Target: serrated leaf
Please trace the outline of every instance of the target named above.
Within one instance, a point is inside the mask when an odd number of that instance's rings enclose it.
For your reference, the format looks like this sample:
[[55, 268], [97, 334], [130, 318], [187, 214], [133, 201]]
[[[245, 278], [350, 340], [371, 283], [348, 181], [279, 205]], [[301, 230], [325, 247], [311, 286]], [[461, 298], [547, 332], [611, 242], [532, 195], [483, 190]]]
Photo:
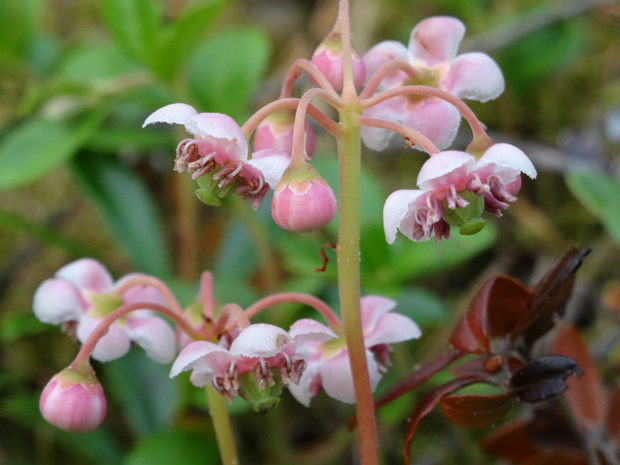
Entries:
[[82, 118], [79, 123], [73, 124], [55, 119], [33, 118], [7, 133], [0, 143], [0, 189], [14, 188], [34, 181], [46, 175], [69, 160], [84, 142], [94, 131], [101, 120], [101, 112], [95, 112]]
[[265, 70], [270, 53], [270, 45], [266, 34], [259, 29], [254, 28], [233, 30], [222, 33], [203, 42], [190, 57], [189, 68], [189, 82], [192, 93], [199, 103], [201, 111], [217, 112], [224, 113], [238, 120], [242, 119], [246, 114], [250, 99]]
[[97, 156], [82, 156], [74, 160], [73, 167], [84, 188], [90, 195], [102, 211], [113, 233], [140, 271], [162, 277], [171, 274], [171, 268], [167, 252], [162, 223], [152, 198], [140, 180], [127, 168], [119, 162], [112, 158]]
[[555, 396], [561, 393], [567, 389], [566, 378], [574, 374], [580, 377], [583, 372], [574, 360], [568, 357], [560, 355], [548, 355], [540, 357], [529, 363], [511, 376], [510, 383], [511, 393], [517, 398], [525, 402], [532, 403], [539, 402]]
[[589, 210], [601, 220], [607, 232], [617, 245], [620, 246], [620, 204], [617, 200], [620, 196], [620, 183], [616, 180], [607, 174], [593, 171], [575, 171], [566, 174], [565, 181], [572, 194]]

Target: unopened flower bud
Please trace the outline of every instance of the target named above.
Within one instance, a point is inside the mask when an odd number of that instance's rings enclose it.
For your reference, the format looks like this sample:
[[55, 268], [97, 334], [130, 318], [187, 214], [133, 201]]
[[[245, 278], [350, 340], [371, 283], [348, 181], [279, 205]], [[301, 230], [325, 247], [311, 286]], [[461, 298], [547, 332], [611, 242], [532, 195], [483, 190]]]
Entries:
[[334, 219], [337, 209], [337, 202], [333, 191], [317, 171], [305, 162], [292, 162], [286, 170], [275, 189], [271, 210], [274, 221], [284, 229], [297, 232], [306, 232], [318, 229], [326, 225]]
[[53, 377], [43, 390], [39, 404], [40, 411], [45, 420], [57, 427], [70, 432], [90, 432], [99, 427], [104, 420], [107, 406], [103, 390], [92, 368], [87, 362], [76, 366], [70, 366]]
[[[293, 133], [295, 115], [295, 111], [289, 109], [285, 109], [276, 112], [270, 115], [261, 122], [255, 130], [253, 142], [253, 148], [255, 152], [266, 149], [276, 149], [292, 155]], [[307, 119], [304, 124], [305, 138], [305, 156], [309, 159], [312, 155], [315, 148], [315, 138], [314, 133]]]
[[486, 222], [480, 217], [484, 209], [485, 203], [483, 195], [477, 195], [468, 190], [464, 190], [457, 193], [459, 197], [469, 203], [463, 207], [451, 209], [444, 205], [444, 214], [443, 218], [451, 227], [458, 227], [460, 235], [472, 235], [477, 233], [485, 227]]
[[[343, 88], [343, 71], [344, 63], [342, 47], [342, 39], [340, 31], [340, 23], [338, 22], [332, 31], [317, 48], [310, 61], [322, 72], [333, 87], [336, 92], [341, 92]], [[354, 85], [357, 90], [363, 85], [366, 77], [366, 71], [365, 66], [361, 57], [357, 51], [353, 49], [351, 55], [351, 59]], [[311, 77], [311, 81], [316, 85], [319, 84]]]

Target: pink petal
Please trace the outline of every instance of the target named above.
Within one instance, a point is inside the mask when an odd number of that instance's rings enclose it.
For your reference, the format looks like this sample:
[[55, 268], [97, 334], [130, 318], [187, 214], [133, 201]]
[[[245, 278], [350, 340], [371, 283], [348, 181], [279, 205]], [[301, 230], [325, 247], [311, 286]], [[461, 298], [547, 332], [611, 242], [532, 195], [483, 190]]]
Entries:
[[360, 300], [362, 327], [365, 334], [371, 331], [378, 320], [382, 316], [393, 309], [396, 305], [395, 301], [389, 298], [375, 295], [369, 295], [361, 298]]
[[415, 105], [410, 111], [406, 108], [402, 120], [403, 123], [421, 133], [429, 139], [441, 150], [450, 146], [455, 137], [460, 124], [461, 116], [459, 112], [454, 106], [443, 100], [434, 98], [426, 98], [413, 104]]
[[303, 405], [307, 407], [310, 407], [311, 398], [316, 395], [321, 384], [320, 376], [317, 364], [313, 365], [308, 365], [305, 369], [300, 379], [298, 384], [289, 383], [287, 387], [295, 399]]
[[113, 280], [106, 268], [102, 264], [95, 260], [90, 258], [83, 258], [68, 264], [59, 269], [54, 277], [65, 279], [75, 284], [81, 290], [86, 290], [97, 293], [102, 293], [109, 292], [113, 284]]
[[293, 341], [287, 332], [280, 328], [269, 324], [257, 323], [259, 324], [253, 324], [242, 330], [238, 337], [232, 343], [230, 349], [230, 353], [235, 356], [256, 357], [271, 357], [277, 355], [289, 343]]
[[[130, 347], [130, 341], [126, 331], [121, 328], [117, 323], [113, 323], [109, 328], [107, 333], [99, 339], [91, 355], [95, 359], [102, 362], [113, 360], [121, 357], [129, 351]], [[86, 314], [80, 321], [77, 327], [76, 334], [80, 342], [84, 344], [95, 329], [102, 320], [93, 318]]]
[[80, 292], [72, 282], [62, 279], [48, 279], [41, 284], [37, 289], [34, 296], [33, 307], [34, 312], [38, 319], [43, 322], [55, 325], [70, 321], [79, 321], [82, 317], [88, 305]]
[[300, 319], [292, 324], [289, 330], [289, 336], [296, 341], [298, 345], [302, 345], [307, 341], [317, 341], [321, 342], [336, 338], [338, 337], [330, 328], [317, 321], [310, 319]]
[[176, 339], [175, 334], [171, 327], [161, 318], [154, 316], [148, 316], [146, 317], [131, 317], [127, 319], [128, 329], [128, 335], [131, 341], [142, 347], [150, 358], [160, 363], [170, 363], [174, 358], [176, 351]]
[[[382, 64], [391, 60], [397, 60], [408, 61], [407, 50], [405, 46], [399, 42], [393, 41], [383, 41], [371, 48], [363, 57], [363, 61], [366, 68], [366, 74], [369, 79], [375, 73]], [[406, 79], [406, 74], [401, 71], [396, 71], [384, 77], [382, 83], [388, 88], [399, 84]]]
[[451, 64], [447, 75], [441, 84], [449, 92], [461, 99], [471, 99], [483, 102], [496, 98], [504, 91], [505, 83], [502, 73], [500, 69], [493, 59], [483, 53], [476, 52], [459, 55]]
[[417, 24], [411, 33], [408, 50], [410, 63], [415, 64], [415, 61], [420, 60], [431, 67], [439, 64], [449, 62], [453, 60], [457, 53], [458, 47], [465, 33], [465, 27], [463, 23], [456, 18], [439, 16], [429, 18]]
[[142, 127], [150, 124], [157, 123], [180, 124], [184, 124], [188, 119], [197, 114], [197, 111], [192, 106], [181, 103], [175, 103], [162, 107], [150, 115], [145, 121]]
[[284, 172], [289, 165], [291, 160], [291, 156], [282, 151], [275, 149], [264, 149], [253, 153], [252, 158], [247, 163], [260, 171], [271, 188], [274, 189], [280, 180]]
[[418, 339], [421, 335], [421, 331], [417, 324], [407, 317], [403, 315], [395, 313], [389, 313], [380, 317], [372, 329], [371, 333], [365, 338], [366, 347], [371, 347], [378, 344], [387, 344], [399, 342], [411, 339]]
[[[320, 367], [320, 371], [323, 389], [331, 397], [346, 403], [355, 403], [355, 395], [352, 374], [349, 361], [348, 352], [345, 350], [336, 356], [325, 361]], [[368, 366], [371, 388], [374, 391], [380, 380], [381, 376], [378, 370], [373, 354], [367, 350], [366, 355]]]
[[[163, 306], [167, 306], [167, 302], [158, 290], [151, 286], [138, 285], [132, 287], [123, 293], [122, 299], [125, 304], [139, 302], [146, 302], [158, 304]], [[138, 273], [131, 273], [121, 278], [115, 283], [114, 288], [118, 288], [122, 284], [127, 281], [136, 277], [145, 276]]]
[[248, 144], [238, 124], [232, 118], [227, 115], [216, 113], [200, 113], [187, 120], [185, 124], [187, 131], [195, 135], [200, 151], [205, 156], [211, 153], [216, 153], [215, 158], [218, 163], [222, 165], [227, 161], [246, 161], [248, 156]]
[[469, 174], [476, 168], [476, 159], [471, 155], [465, 152], [451, 150], [438, 153], [434, 155], [424, 163], [418, 175], [417, 183], [422, 190], [426, 191], [444, 189], [452, 185], [459, 186], [463, 188], [468, 179]]
[[[509, 144], [499, 143], [492, 146], [488, 149], [478, 161], [476, 166], [477, 170], [486, 170], [493, 167], [493, 172], [497, 173], [507, 169], [513, 170], [524, 173], [531, 178], [535, 179], [537, 175], [536, 169], [526, 154], [516, 147]], [[504, 180], [505, 182], [509, 182], [517, 178], [514, 175], [514, 179]]]
[[[384, 101], [363, 111], [363, 117], [381, 119], [401, 123], [405, 112], [405, 108], [406, 98], [396, 97]], [[361, 138], [365, 145], [369, 148], [376, 151], [380, 151], [387, 148], [395, 133], [391, 131], [372, 127], [361, 126]]]
[[399, 190], [391, 194], [387, 199], [384, 206], [383, 213], [384, 230], [387, 242], [391, 245], [395, 240], [398, 229], [402, 230], [402, 223], [410, 210], [410, 205], [424, 193], [419, 190]]
[[[172, 378], [185, 371], [193, 370], [197, 373], [210, 374], [211, 379], [214, 373], [222, 372], [227, 368], [228, 364], [234, 361], [234, 357], [225, 349], [209, 341], [197, 341], [189, 344], [182, 350], [176, 359], [171, 369], [170, 376]], [[211, 381], [209, 378], [203, 385]]]

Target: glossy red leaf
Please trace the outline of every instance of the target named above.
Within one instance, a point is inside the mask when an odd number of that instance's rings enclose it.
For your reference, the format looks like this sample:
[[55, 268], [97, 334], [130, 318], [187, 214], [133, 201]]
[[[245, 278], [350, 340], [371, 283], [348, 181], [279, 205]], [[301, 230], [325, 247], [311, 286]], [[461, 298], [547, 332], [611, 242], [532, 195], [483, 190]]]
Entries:
[[524, 419], [519, 419], [501, 426], [483, 439], [481, 443], [483, 450], [492, 455], [496, 456], [509, 463], [516, 465], [526, 463], [526, 461], [535, 457], [540, 452], [537, 446], [533, 444], [527, 432], [527, 423]]
[[408, 419], [408, 423], [404, 443], [403, 454], [406, 464], [410, 463], [409, 456], [410, 445], [418, 428], [420, 421], [434, 409], [440, 401], [442, 397], [466, 386], [484, 381], [485, 380], [475, 376], [458, 378], [437, 388], [425, 396], [418, 404], [412, 414]]
[[517, 329], [519, 324], [528, 313], [532, 295], [530, 290], [519, 281], [511, 277], [503, 275], [496, 275], [489, 279], [475, 296], [470, 305], [467, 314], [467, 322], [472, 333], [482, 348], [490, 350], [490, 340], [503, 338], [513, 333]]
[[571, 294], [576, 272], [581, 265], [584, 257], [589, 254], [590, 249], [580, 250], [574, 246], [564, 252], [553, 264], [545, 275], [534, 288], [531, 306], [530, 310], [520, 323], [520, 327], [524, 329], [525, 338], [530, 344], [551, 329], [554, 325], [554, 315], [563, 313], [567, 302]]
[[479, 343], [469, 326], [467, 313], [459, 321], [452, 333], [449, 341], [451, 346], [456, 348], [466, 353], [477, 354], [481, 354], [485, 352], [485, 348]]
[[509, 394], [487, 395], [469, 394], [461, 394], [459, 395], [449, 395], [442, 398], [441, 403], [442, 410], [447, 419], [458, 426], [470, 429], [478, 429], [493, 425], [502, 419], [510, 409], [512, 402], [512, 396]]
[[602, 383], [599, 371], [576, 327], [567, 323], [559, 331], [550, 349], [551, 353], [560, 354], [571, 358], [577, 363], [584, 373], [579, 379], [575, 378], [567, 379], [566, 382], [569, 388], [564, 395], [576, 419], [584, 427], [595, 427], [601, 424], [604, 418], [604, 395]]
[[579, 377], [583, 373], [575, 361], [568, 357], [560, 355], [547, 355], [535, 359], [513, 374], [510, 380], [510, 388], [513, 395], [520, 400], [531, 403], [539, 402], [555, 396], [565, 391], [568, 387], [566, 383], [566, 378], [573, 374], [577, 374]]

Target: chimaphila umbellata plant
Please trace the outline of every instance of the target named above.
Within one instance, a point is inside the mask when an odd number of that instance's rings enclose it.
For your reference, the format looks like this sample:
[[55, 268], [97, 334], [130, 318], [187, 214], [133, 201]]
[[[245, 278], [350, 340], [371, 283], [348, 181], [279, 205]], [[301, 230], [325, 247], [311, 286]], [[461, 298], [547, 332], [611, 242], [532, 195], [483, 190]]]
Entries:
[[[192, 384], [206, 389], [223, 463], [238, 463], [225, 403], [240, 395], [258, 412], [265, 413], [277, 406], [284, 386], [305, 406], [322, 387], [331, 398], [356, 405], [361, 461], [364, 465], [378, 464], [378, 444], [372, 393], [389, 365], [390, 344], [418, 338], [422, 332], [412, 320], [393, 311], [396, 302], [378, 295], [360, 295], [360, 194], [361, 144], [377, 151], [385, 150], [395, 134], [404, 139], [404, 144], [429, 156], [417, 176], [417, 189], [397, 190], [386, 199], [383, 215], [386, 240], [393, 244], [398, 231], [412, 241], [449, 239], [452, 230], [468, 236], [484, 228], [484, 209], [499, 217], [520, 191], [522, 173], [535, 179], [536, 171], [526, 154], [514, 146], [493, 141], [463, 99], [487, 101], [503, 93], [504, 79], [495, 61], [483, 53], [456, 54], [466, 27], [456, 18], [435, 17], [424, 20], [413, 29], [408, 47], [392, 41], [379, 43], [362, 56], [352, 47], [347, 0], [342, 0], [337, 23], [310, 60], [298, 59], [286, 74], [279, 98], [259, 110], [241, 126], [225, 114], [201, 113], [185, 103], [174, 103], [157, 110], [143, 124], [165, 123], [182, 125], [190, 136], [178, 143], [174, 170], [189, 173], [196, 182], [196, 196], [207, 205], [218, 206], [227, 196], [240, 195], [256, 209], [273, 189], [271, 210], [274, 221], [282, 228], [296, 232], [312, 231], [328, 225], [338, 214], [337, 267], [341, 318], [324, 302], [309, 294], [291, 292], [268, 295], [244, 309], [235, 303], [217, 304], [213, 298], [211, 273], [204, 272], [197, 302], [184, 310], [164, 282], [143, 274], [131, 274], [115, 282], [102, 264], [89, 258], [68, 264], [40, 286], [34, 297], [34, 313], [45, 323], [60, 324], [83, 344], [75, 360], [48, 383], [41, 396], [40, 409], [46, 421], [69, 431], [91, 431], [104, 421], [106, 406], [104, 393], [89, 362], [90, 357], [103, 362], [123, 356], [133, 343], [141, 346], [154, 361], [172, 364], [170, 376], [189, 370]], [[337, 140], [339, 167], [339, 196], [312, 166], [314, 135], [308, 116]], [[262, 310], [283, 302], [300, 302], [320, 312], [323, 322], [301, 319], [286, 329], [265, 323], [252, 323], [251, 319]], [[474, 137], [465, 151], [449, 150], [462, 118], [469, 124]], [[298, 98], [293, 96], [293, 84], [304, 71], [315, 86]], [[311, 103], [320, 99], [335, 110], [337, 121]], [[158, 314], [175, 324], [175, 331]]]

